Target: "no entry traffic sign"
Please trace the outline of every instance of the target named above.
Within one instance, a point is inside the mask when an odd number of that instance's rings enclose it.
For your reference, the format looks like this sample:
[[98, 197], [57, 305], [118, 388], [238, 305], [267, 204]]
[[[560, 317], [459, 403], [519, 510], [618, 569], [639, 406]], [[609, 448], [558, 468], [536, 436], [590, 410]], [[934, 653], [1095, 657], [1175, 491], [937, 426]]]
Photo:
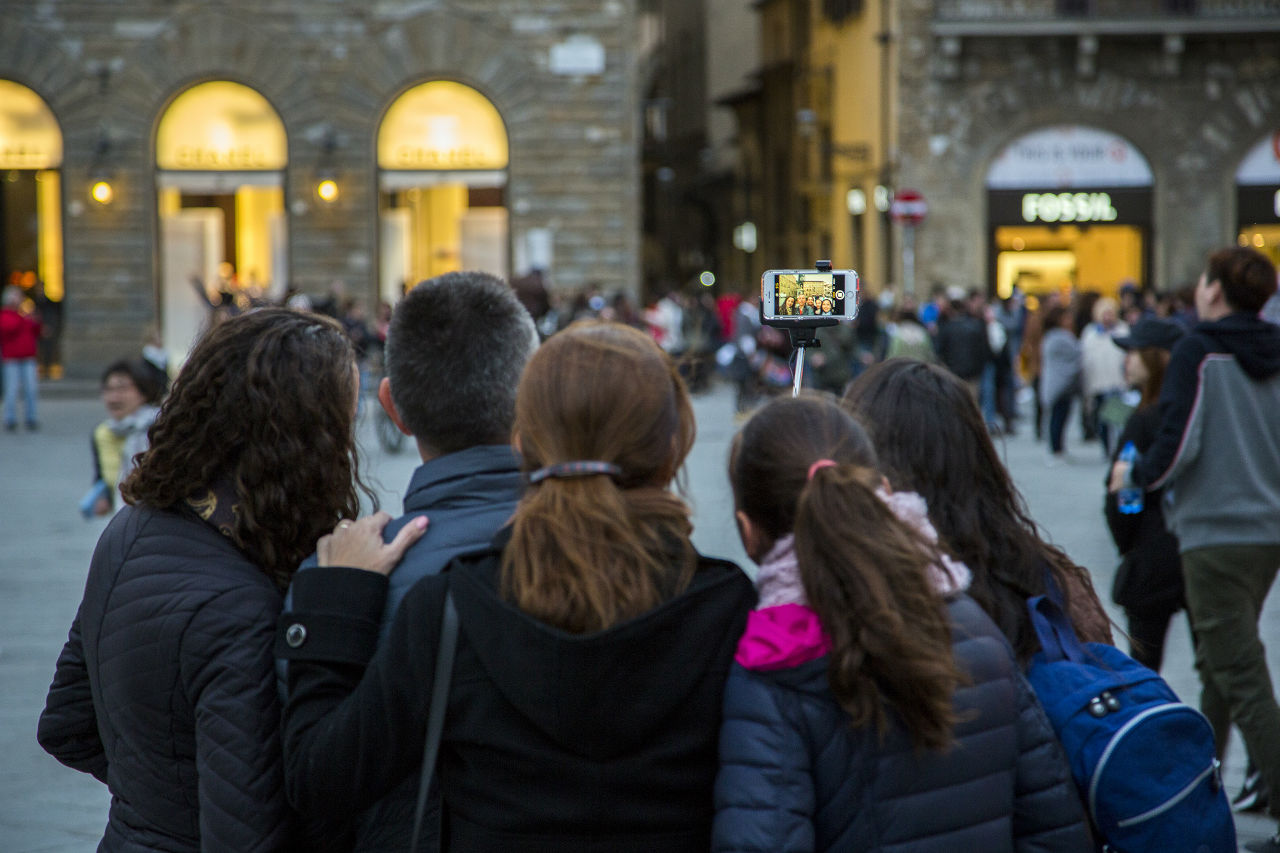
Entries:
[[898, 189], [890, 208], [890, 215], [895, 222], [906, 225], [919, 225], [925, 218], [928, 211], [928, 205], [922, 193], [913, 189]]

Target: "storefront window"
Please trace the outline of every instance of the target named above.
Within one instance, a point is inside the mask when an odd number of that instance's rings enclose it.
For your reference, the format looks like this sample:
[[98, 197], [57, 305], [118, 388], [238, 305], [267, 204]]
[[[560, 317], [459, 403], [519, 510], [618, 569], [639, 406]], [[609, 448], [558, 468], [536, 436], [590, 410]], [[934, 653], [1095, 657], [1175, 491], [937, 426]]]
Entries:
[[176, 97], [160, 118], [156, 136], [157, 204], [160, 217], [163, 337], [173, 363], [178, 363], [210, 314], [236, 313], [262, 301], [278, 301], [287, 283], [287, 229], [283, 188], [287, 154], [286, 132], [278, 115], [261, 93], [231, 81], [212, 81], [193, 86]]
[[508, 275], [508, 228], [505, 195], [508, 141], [504, 123], [494, 105], [476, 90], [452, 81], [428, 81], [409, 90], [390, 105], [378, 134], [378, 163], [380, 170], [380, 294], [392, 304], [408, 287], [425, 278], [460, 269], [477, 269], [503, 276]]
[[61, 168], [63, 156], [63, 139], [59, 124], [45, 101], [31, 89], [12, 81], [0, 80], [0, 274], [0, 286], [11, 284], [21, 287], [39, 312], [49, 333], [41, 342], [38, 363], [44, 378], [61, 377], [60, 337], [61, 333], [61, 304], [64, 294], [61, 195]]
[[987, 173], [988, 219], [992, 236], [994, 288], [1001, 299], [1010, 295], [1015, 285], [1025, 293], [1069, 292], [1072, 288], [1114, 295], [1125, 282], [1143, 286], [1147, 276], [1150, 236], [1152, 174], [1144, 156], [1125, 139], [1103, 130], [1078, 126], [1058, 126], [1040, 129], [1014, 140], [1000, 152]]
[[1258, 142], [1244, 158], [1236, 174], [1237, 192], [1237, 238], [1240, 245], [1253, 247], [1267, 255], [1275, 264], [1280, 265], [1280, 129]]

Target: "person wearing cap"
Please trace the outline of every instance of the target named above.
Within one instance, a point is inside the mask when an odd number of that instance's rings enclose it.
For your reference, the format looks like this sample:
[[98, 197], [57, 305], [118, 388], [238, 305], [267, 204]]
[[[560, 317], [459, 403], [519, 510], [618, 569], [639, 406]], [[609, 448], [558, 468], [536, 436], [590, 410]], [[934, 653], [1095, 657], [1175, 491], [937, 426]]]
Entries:
[[[1162, 509], [1163, 489], [1146, 495], [1142, 511], [1133, 515], [1119, 512], [1116, 493], [1108, 492], [1104, 503], [1105, 518], [1122, 560], [1116, 574], [1112, 592], [1113, 601], [1125, 609], [1132, 657], [1158, 673], [1161, 667], [1165, 639], [1172, 615], [1186, 607], [1177, 538], [1167, 530]], [[1126, 382], [1140, 394], [1139, 402], [1122, 429], [1110, 456], [1113, 463], [1130, 441], [1139, 453], [1146, 453], [1155, 440], [1161, 422], [1157, 405], [1172, 347], [1184, 334], [1182, 327], [1171, 321], [1145, 317], [1127, 334], [1112, 339], [1125, 352], [1124, 371]]]
[[[1263, 255], [1250, 247], [1228, 247], [1212, 254], [1193, 294], [1199, 321], [1173, 348], [1159, 401], [1160, 425], [1153, 444], [1133, 465], [1114, 463], [1109, 489], [1114, 492], [1131, 482], [1151, 492], [1167, 486], [1166, 521], [1179, 540], [1188, 609], [1196, 636], [1196, 663], [1202, 682], [1201, 708], [1214, 727], [1220, 759], [1226, 750], [1231, 723], [1236, 723], [1268, 789], [1280, 791], [1280, 714], [1258, 629], [1258, 619], [1280, 563], [1280, 328], [1261, 319], [1258, 312], [1277, 289], [1275, 266]], [[1280, 835], [1245, 845], [1248, 850], [1280, 853]], [[1267, 809], [1280, 819], [1280, 798], [1272, 798]]]

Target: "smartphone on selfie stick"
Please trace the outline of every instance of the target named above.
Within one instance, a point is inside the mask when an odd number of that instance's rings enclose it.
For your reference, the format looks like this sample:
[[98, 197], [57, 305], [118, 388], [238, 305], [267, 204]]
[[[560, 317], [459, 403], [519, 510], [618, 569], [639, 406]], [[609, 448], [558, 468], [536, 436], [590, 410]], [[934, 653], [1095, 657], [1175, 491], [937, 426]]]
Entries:
[[793, 387], [793, 396], [798, 396], [803, 379], [805, 348], [821, 346], [816, 335], [817, 328], [855, 319], [858, 311], [859, 277], [855, 270], [832, 270], [830, 260], [818, 260], [812, 270], [769, 270], [763, 273], [761, 283], [760, 316], [762, 324], [787, 330], [793, 348], [798, 350]]

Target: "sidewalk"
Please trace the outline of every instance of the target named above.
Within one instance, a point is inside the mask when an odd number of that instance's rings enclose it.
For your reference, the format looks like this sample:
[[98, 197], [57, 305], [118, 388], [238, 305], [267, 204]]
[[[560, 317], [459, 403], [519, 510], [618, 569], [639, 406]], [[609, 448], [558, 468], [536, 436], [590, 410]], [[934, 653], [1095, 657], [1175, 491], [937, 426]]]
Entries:
[[[87, 563], [105, 520], [81, 520], [75, 505], [90, 483], [89, 431], [103, 415], [94, 384], [78, 395], [53, 395], [41, 400], [41, 431], [0, 434], [0, 641], [0, 829], [0, 853], [84, 853], [94, 850], [103, 830], [108, 801], [104, 785], [61, 766], [42, 752], [35, 740], [35, 726], [56, 660], [81, 595]], [[1035, 518], [1053, 541], [1090, 570], [1101, 598], [1108, 603], [1116, 558], [1101, 512], [1104, 465], [1098, 445], [1079, 443], [1074, 424], [1067, 442], [1073, 465], [1047, 469], [1044, 446], [1035, 444], [1025, 426], [1017, 437], [996, 441]], [[700, 435], [686, 470], [686, 491], [695, 510], [695, 543], [705, 552], [747, 564], [732, 521], [732, 500], [726, 477], [728, 447], [736, 429], [731, 390], [721, 386], [694, 400]], [[410, 448], [398, 455], [383, 454], [373, 442], [367, 416], [362, 424], [362, 470], [377, 487], [384, 509], [399, 514], [402, 492], [417, 462]], [[1185, 700], [1196, 705], [1199, 691], [1185, 618], [1176, 618], [1167, 642], [1164, 676]], [[1273, 594], [1263, 614], [1261, 631], [1274, 668], [1280, 657], [1280, 605]], [[1226, 790], [1234, 795], [1243, 780], [1244, 754], [1236, 737], [1225, 767]], [[1273, 824], [1263, 818], [1244, 816], [1237, 821], [1241, 842], [1266, 836]], [[1112, 618], [1123, 624], [1122, 613], [1111, 607]]]

